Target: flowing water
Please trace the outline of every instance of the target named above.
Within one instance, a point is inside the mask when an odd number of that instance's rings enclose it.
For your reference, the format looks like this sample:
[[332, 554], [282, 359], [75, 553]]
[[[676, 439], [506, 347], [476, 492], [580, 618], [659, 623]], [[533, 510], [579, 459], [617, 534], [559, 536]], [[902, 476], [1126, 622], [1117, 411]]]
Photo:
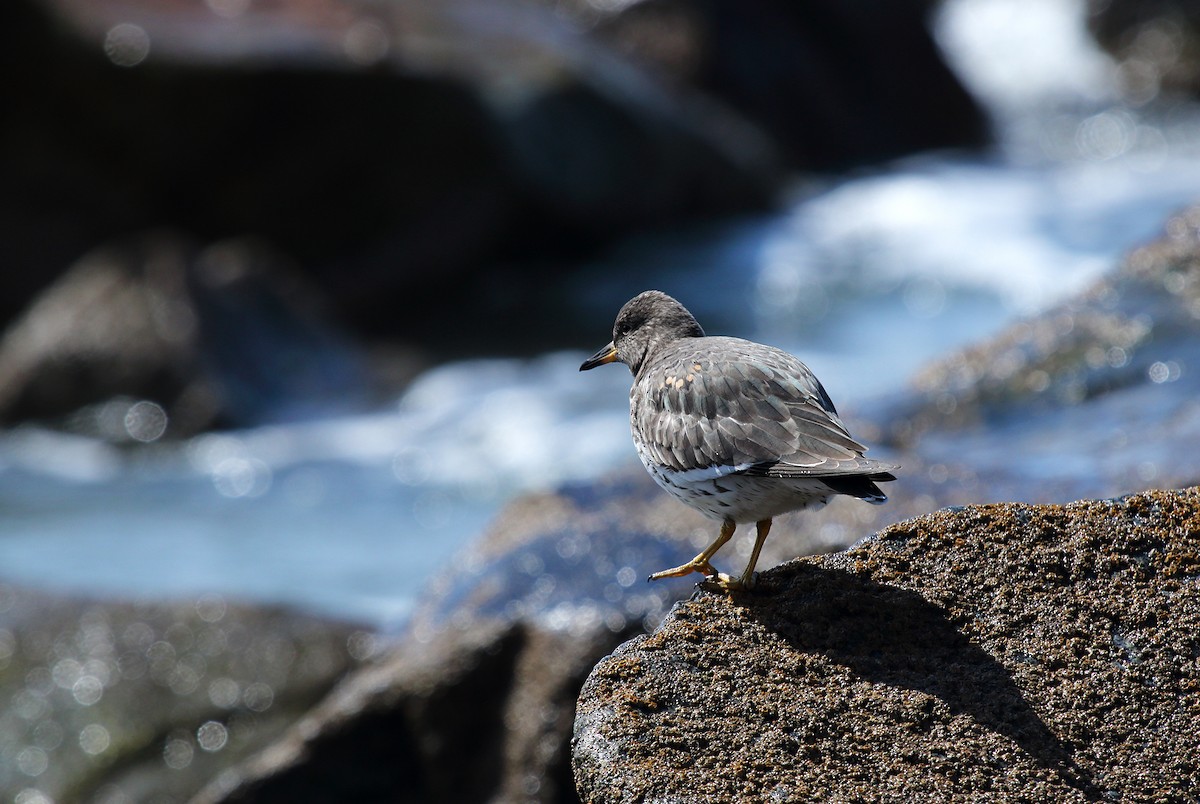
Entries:
[[[625, 242], [604, 260], [577, 269], [570, 289], [602, 319], [594, 347], [608, 341], [607, 323], [626, 299], [648, 286], [667, 290], [687, 304], [711, 333], [736, 334], [780, 345], [808, 361], [841, 407], [899, 388], [920, 365], [1076, 291], [1116, 263], [1123, 251], [1157, 235], [1169, 213], [1200, 198], [1200, 128], [1194, 108], [1138, 112], [1113, 104], [1113, 68], [1082, 35], [1079, 4], [1065, 0], [949, 0], [939, 23], [943, 47], [995, 117], [1002, 146], [985, 156], [927, 155], [866, 174], [798, 187], [793, 202], [777, 214]], [[133, 597], [212, 594], [286, 604], [389, 628], [402, 621], [420, 588], [518, 492], [591, 478], [635, 460], [627, 429], [628, 373], [619, 365], [580, 375], [576, 368], [586, 353], [547, 345], [547, 354], [529, 359], [481, 359], [444, 365], [422, 375], [394, 405], [377, 413], [203, 436], [179, 445], [153, 444], [135, 450], [32, 428], [20, 428], [0, 436], [0, 579], [43, 588]], [[1014, 60], [1005, 42], [1019, 42], [1023, 59]], [[119, 420], [132, 403], [114, 403]]]

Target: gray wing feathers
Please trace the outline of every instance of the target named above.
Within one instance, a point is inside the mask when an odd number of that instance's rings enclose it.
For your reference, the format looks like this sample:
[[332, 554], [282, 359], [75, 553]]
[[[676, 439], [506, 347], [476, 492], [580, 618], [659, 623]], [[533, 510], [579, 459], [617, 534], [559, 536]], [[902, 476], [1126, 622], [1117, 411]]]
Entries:
[[[686, 339], [655, 361], [638, 379], [632, 415], [649, 457], [663, 465], [680, 471], [711, 466], [744, 466], [747, 474], [787, 477], [851, 475], [885, 472], [893, 467], [863, 457], [865, 447], [850, 437], [819, 382], [800, 361], [782, 351], [734, 338]], [[703, 355], [716, 344], [721, 347], [724, 359], [716, 366]]]

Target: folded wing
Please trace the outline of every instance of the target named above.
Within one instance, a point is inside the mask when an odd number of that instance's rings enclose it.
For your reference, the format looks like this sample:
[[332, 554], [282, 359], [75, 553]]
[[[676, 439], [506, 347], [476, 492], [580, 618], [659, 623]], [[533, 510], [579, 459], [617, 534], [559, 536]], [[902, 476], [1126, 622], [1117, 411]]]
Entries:
[[[734, 338], [682, 339], [640, 376], [641, 404], [632, 412], [649, 458], [676, 471], [710, 471], [716, 476], [733, 473], [775, 477], [846, 478], [858, 476], [866, 480], [891, 480], [894, 467], [863, 457], [866, 448], [849, 435], [821, 384], [802, 362], [786, 352]], [[703, 356], [714, 352], [719, 345], [720, 363]]]

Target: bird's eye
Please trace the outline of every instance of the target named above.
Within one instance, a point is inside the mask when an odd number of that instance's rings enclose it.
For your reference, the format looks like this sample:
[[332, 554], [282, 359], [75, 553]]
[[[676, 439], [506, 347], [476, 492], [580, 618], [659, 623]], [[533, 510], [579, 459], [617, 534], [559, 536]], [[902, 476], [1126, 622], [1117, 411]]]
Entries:
[[641, 317], [636, 316], [632, 317], [624, 317], [614, 324], [614, 335], [626, 335], [638, 328], [645, 322]]

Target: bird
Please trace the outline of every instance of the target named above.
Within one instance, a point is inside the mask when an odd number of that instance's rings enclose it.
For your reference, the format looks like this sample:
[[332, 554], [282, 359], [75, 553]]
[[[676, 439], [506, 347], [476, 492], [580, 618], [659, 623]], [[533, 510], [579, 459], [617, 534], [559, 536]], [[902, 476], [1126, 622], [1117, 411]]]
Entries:
[[[625, 303], [615, 319], [612, 341], [581, 363], [580, 372], [613, 362], [626, 364], [633, 376], [630, 398], [631, 433], [638, 457], [655, 482], [676, 499], [721, 524], [718, 538], [688, 562], [650, 575], [649, 581], [701, 572], [706, 583], [729, 592], [751, 589], [756, 581], [755, 567], [774, 518], [788, 512], [821, 507], [835, 495], [846, 495], [878, 505], [888, 500], [876, 483], [895, 480], [895, 466], [864, 457], [867, 448], [849, 434], [827, 392], [812, 371], [794, 355], [778, 348], [735, 337], [707, 336], [695, 317], [676, 299], [660, 291], [648, 289]], [[754, 522], [757, 534], [748, 564], [737, 578], [717, 571], [710, 562], [740, 524]]]

